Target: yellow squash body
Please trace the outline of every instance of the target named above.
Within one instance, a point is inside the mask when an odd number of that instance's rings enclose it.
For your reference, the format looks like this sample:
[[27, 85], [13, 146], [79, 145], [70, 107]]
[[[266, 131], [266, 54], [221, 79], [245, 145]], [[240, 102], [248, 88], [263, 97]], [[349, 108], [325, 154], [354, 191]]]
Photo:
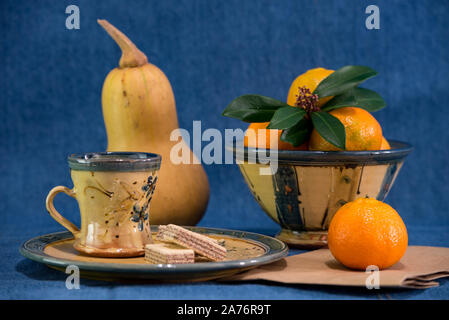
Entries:
[[108, 139], [108, 151], [128, 151], [156, 153], [162, 155], [162, 161], [155, 192], [151, 203], [150, 214], [151, 225], [172, 223], [182, 225], [196, 225], [206, 211], [209, 197], [209, 185], [207, 176], [201, 164], [193, 164], [193, 152], [186, 146], [182, 150], [190, 150], [190, 164], [174, 164], [170, 159], [170, 152], [173, 146], [181, 142], [169, 140], [172, 131], [178, 128], [178, 122], [174, 95], [169, 81], [163, 72], [157, 67], [149, 63], [144, 63], [138, 66], [114, 68], [107, 76], [104, 83], [102, 93], [102, 101], [103, 113]]

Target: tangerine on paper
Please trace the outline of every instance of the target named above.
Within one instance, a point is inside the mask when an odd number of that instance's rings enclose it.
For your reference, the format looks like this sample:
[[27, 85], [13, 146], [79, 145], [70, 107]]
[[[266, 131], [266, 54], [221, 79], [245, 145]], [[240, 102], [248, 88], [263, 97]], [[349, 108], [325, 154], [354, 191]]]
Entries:
[[[261, 123], [251, 123], [248, 128], [245, 134], [244, 141], [244, 146], [265, 149], [271, 149], [272, 146], [270, 136], [271, 132], [277, 131], [277, 148], [280, 150], [307, 150], [308, 148], [306, 143], [299, 146], [295, 148], [292, 144], [280, 140], [282, 130], [272, 129], [266, 129], [269, 123], [270, 122], [265, 122]], [[250, 130], [254, 130], [254, 137], [251, 136]]]
[[373, 265], [377, 266], [380, 270], [390, 267], [399, 261], [406, 251], [408, 242], [408, 237], [406, 228], [399, 214], [389, 205], [372, 198], [361, 198], [343, 205], [336, 213], [331, 221], [328, 232], [328, 246], [334, 258], [347, 267], [354, 269], [365, 270], [368, 266]]
[[[344, 107], [330, 111], [329, 113], [339, 119], [345, 128], [346, 138], [346, 150], [350, 150], [354, 151], [359, 150], [379, 150], [381, 146], [383, 136], [381, 127], [377, 120], [366, 110], [356, 107]], [[339, 151], [341, 150], [327, 141], [314, 129], [311, 135], [309, 145], [309, 150], [335, 151]]]

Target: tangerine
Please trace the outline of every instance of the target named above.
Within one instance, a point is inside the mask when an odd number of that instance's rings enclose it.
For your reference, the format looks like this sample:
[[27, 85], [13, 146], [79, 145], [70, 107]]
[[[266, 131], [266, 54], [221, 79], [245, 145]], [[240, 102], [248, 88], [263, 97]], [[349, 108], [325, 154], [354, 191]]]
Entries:
[[[287, 104], [294, 106], [297, 100], [297, 96], [299, 88], [306, 87], [312, 93], [321, 82], [327, 77], [335, 71], [322, 68], [314, 68], [298, 76], [292, 83], [290, 87], [287, 99]], [[320, 107], [330, 100], [333, 97], [326, 97], [318, 100], [317, 106]]]
[[382, 142], [380, 148], [380, 150], [387, 150], [391, 149], [391, 147], [389, 143], [385, 138], [386, 137], [382, 137]]
[[[311, 69], [297, 77], [293, 82], [290, 87], [286, 103], [294, 107], [298, 98], [298, 94], [301, 88], [307, 89], [309, 93], [312, 93], [323, 79], [335, 71], [322, 68], [314, 68], [316, 69]], [[271, 148], [270, 137], [271, 130], [277, 130], [275, 129], [266, 129], [269, 123], [268, 121], [263, 123], [251, 123], [246, 131], [244, 141], [244, 145], [250, 147], [267, 148]], [[308, 150], [307, 143], [305, 143], [295, 148], [292, 144], [280, 140], [282, 130], [278, 130], [278, 150]], [[333, 97], [326, 97], [326, 98], [318, 100], [317, 105], [320, 106], [328, 101]], [[255, 139], [249, 137], [250, 133], [249, 129], [256, 130]]]
[[406, 227], [398, 213], [392, 207], [387, 204], [372, 198], [359, 198], [357, 200], [347, 203], [338, 210], [331, 221], [328, 232], [328, 246], [334, 258], [347, 267], [353, 269], [366, 270], [367, 266], [374, 265], [380, 269], [388, 268], [398, 262], [402, 257], [407, 249], [408, 239]]
[[[272, 129], [266, 129], [269, 123], [270, 122], [264, 122], [262, 123], [251, 123], [248, 128], [245, 134], [244, 141], [244, 145], [248, 147], [255, 147], [263, 149], [271, 149], [272, 145], [271, 144], [270, 134], [275, 131], [277, 131], [277, 149], [282, 150], [308, 150], [307, 143], [305, 143], [295, 148], [292, 144], [280, 140], [282, 130]], [[249, 130], [255, 130], [252, 132]]]
[[[377, 120], [366, 110], [356, 107], [344, 107], [330, 111], [329, 113], [339, 119], [345, 128], [346, 138], [346, 150], [379, 150], [381, 146], [383, 136], [381, 127]], [[314, 129], [311, 134], [309, 145], [309, 150], [336, 151], [342, 150], [327, 141]]]

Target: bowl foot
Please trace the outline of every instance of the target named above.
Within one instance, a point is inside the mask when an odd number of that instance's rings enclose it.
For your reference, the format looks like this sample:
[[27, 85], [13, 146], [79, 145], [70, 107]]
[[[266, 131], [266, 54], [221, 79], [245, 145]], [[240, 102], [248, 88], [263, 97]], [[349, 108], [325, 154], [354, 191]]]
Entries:
[[284, 242], [290, 246], [302, 249], [316, 249], [321, 248], [327, 246], [327, 231], [295, 231], [286, 229], [282, 229], [276, 236], [276, 238]]

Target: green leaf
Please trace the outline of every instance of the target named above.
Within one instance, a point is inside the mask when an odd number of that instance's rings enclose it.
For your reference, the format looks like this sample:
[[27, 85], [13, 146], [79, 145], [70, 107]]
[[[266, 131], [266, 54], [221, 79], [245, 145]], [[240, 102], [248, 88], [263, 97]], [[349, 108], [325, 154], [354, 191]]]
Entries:
[[364, 66], [344, 66], [331, 74], [322, 81], [314, 91], [313, 93], [318, 95], [319, 98], [338, 95], [344, 92], [357, 86], [364, 81], [378, 74], [376, 71], [368, 67]]
[[283, 130], [280, 139], [281, 140], [289, 143], [296, 147], [302, 144], [308, 140], [313, 127], [309, 119], [303, 118], [302, 120], [292, 127], [288, 129]]
[[288, 104], [272, 98], [259, 95], [243, 95], [233, 100], [226, 108], [221, 115], [225, 116], [230, 117], [242, 120], [246, 122], [266, 122], [270, 121], [274, 114], [276, 110], [283, 107], [288, 106]]
[[344, 93], [336, 96], [324, 105], [321, 110], [325, 111], [329, 111], [343, 107], [358, 107], [370, 112], [378, 111], [386, 106], [386, 104], [382, 97], [377, 93], [371, 90], [363, 88], [354, 88]]
[[312, 112], [311, 117], [314, 127], [323, 138], [330, 143], [340, 149], [345, 150], [345, 142], [346, 138], [344, 125], [340, 121], [339, 119], [324, 111], [317, 112]]
[[304, 117], [306, 113], [304, 109], [296, 107], [286, 106], [288, 107], [283, 107], [277, 110], [274, 114], [267, 128], [268, 129], [286, 129], [290, 128], [299, 122]]

